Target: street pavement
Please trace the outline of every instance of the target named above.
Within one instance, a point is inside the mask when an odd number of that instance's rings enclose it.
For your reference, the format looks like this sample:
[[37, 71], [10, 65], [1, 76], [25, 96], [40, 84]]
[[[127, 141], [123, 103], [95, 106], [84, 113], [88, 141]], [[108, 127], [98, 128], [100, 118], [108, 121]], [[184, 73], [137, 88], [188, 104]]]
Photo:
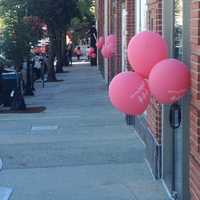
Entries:
[[[35, 96], [26, 98], [27, 106], [44, 106], [47, 108], [44, 113], [26, 114], [0, 114], [0, 156], [3, 162], [3, 168], [0, 174], [0, 186], [5, 187], [12, 188], [13, 190], [10, 200], [166, 200], [167, 198], [164, 190], [160, 181], [154, 180], [145, 161], [144, 145], [140, 140], [133, 128], [126, 125], [123, 114], [116, 111], [111, 105], [108, 99], [107, 90], [106, 86], [98, 70], [87, 63], [82, 62], [66, 68], [69, 73], [58, 74], [57, 77], [63, 82], [50, 83], [46, 83], [44, 90], [41, 83], [36, 84], [36, 89]], [[2, 198], [1, 200], [5, 200], [8, 198]]]

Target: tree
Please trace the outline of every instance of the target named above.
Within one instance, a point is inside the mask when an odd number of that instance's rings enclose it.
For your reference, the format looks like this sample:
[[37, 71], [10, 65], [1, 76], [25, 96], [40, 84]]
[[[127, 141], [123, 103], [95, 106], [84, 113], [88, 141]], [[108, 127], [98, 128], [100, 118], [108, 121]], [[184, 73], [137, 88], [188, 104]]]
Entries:
[[24, 59], [29, 59], [30, 53], [31, 45], [37, 42], [37, 41], [40, 37], [41, 34], [40, 30], [41, 30], [39, 26], [33, 28], [33, 24], [26, 20], [27, 8], [27, 4], [26, 0], [1, 0], [0, 3], [0, 15], [3, 20], [5, 25], [4, 30], [4, 39], [3, 48], [7, 58], [13, 60], [17, 71], [20, 71]]
[[76, 0], [56, 0], [58, 1], [52, 0], [27, 0], [28, 2], [30, 15], [32, 15], [40, 17], [47, 24], [48, 28], [48, 33], [50, 41], [49, 48], [49, 58], [48, 81], [56, 81], [54, 66], [53, 62], [56, 56], [58, 61], [57, 64], [56, 69], [57, 67], [57, 72], [62, 72], [62, 65], [64, 50], [65, 38], [66, 32], [70, 24], [72, 18], [76, 15], [78, 11], [78, 7], [77, 2]]
[[95, 22], [95, 1], [93, 0], [79, 0], [78, 6], [79, 10], [79, 15], [72, 19], [71, 24], [71, 28], [73, 32], [73, 37], [75, 40], [75, 42], [78, 42], [80, 39], [88, 37], [87, 36], [87, 34], [86, 34], [91, 27]]
[[89, 19], [89, 16], [86, 7], [82, 10], [85, 5], [90, 5], [91, 2], [87, 0], [87, 4], [83, 4], [84, 0], [56, 0], [58, 1], [52, 0], [0, 0], [0, 12], [6, 22], [5, 39], [5, 49], [9, 51], [6, 52], [9, 57], [16, 57], [16, 63], [18, 67], [22, 61], [30, 51], [31, 44], [37, 41], [35, 35], [35, 29], [32, 23], [27, 23], [27, 17], [31, 17], [33, 19], [39, 19], [43, 21], [48, 27], [48, 34], [50, 41], [49, 48], [49, 56], [48, 79], [50, 81], [56, 81], [54, 66], [54, 60], [56, 56], [58, 61], [56, 67], [58, 72], [62, 72], [62, 65], [63, 57], [65, 46], [66, 32], [69, 28], [71, 21], [73, 17], [82, 15], [87, 16], [84, 20]]

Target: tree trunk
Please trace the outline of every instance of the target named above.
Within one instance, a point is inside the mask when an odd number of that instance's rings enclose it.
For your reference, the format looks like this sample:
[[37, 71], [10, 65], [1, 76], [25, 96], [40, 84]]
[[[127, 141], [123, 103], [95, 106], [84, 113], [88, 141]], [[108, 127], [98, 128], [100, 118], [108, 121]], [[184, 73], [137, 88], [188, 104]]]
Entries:
[[54, 68], [55, 52], [55, 35], [53, 33], [49, 33], [50, 43], [49, 42], [48, 57], [48, 76], [47, 80], [50, 82], [54, 82], [57, 81], [56, 76], [55, 70]]
[[64, 57], [63, 53], [62, 48], [63, 43], [62, 45], [63, 41], [63, 34], [62, 34], [63, 32], [59, 30], [58, 30], [56, 34], [56, 44], [57, 42], [56, 53], [57, 60], [56, 71], [58, 73], [62, 73], [63, 71], [63, 55]]
[[23, 60], [23, 58], [19, 57], [18, 56], [15, 60], [15, 68], [17, 72], [20, 72], [22, 68]]
[[61, 46], [62, 50], [62, 54], [64, 58], [65, 55], [66, 47], [66, 31], [63, 31], [62, 34], [62, 48]]

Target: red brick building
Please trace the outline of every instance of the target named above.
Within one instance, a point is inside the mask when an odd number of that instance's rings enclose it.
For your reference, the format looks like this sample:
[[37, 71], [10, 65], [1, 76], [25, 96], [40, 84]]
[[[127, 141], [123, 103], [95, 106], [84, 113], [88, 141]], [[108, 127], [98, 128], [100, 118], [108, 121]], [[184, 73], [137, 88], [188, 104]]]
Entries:
[[127, 59], [126, 53], [127, 45], [131, 37], [137, 33], [146, 30], [157, 32], [163, 36], [168, 43], [170, 57], [174, 57], [181, 60], [186, 63], [191, 70], [192, 80], [192, 86], [190, 94], [181, 101], [179, 103], [182, 113], [182, 120], [181, 127], [175, 131], [170, 127], [169, 118], [170, 106], [160, 105], [153, 97], [145, 115], [133, 117], [133, 125], [146, 145], [146, 156], [151, 170], [155, 177], [162, 180], [168, 194], [175, 199], [186, 200], [200, 200], [200, 0], [97, 0], [97, 21], [98, 35], [106, 36], [112, 33], [117, 36], [117, 51], [115, 56], [109, 60], [105, 60], [99, 52], [98, 59], [98, 65], [107, 83], [118, 73], [130, 69]]
[[200, 198], [200, 100], [200, 64], [200, 52], [199, 54], [200, 46], [200, 11], [200, 1], [190, 1], [191, 5], [190, 10], [191, 8], [191, 27], [190, 25], [191, 33], [191, 39], [190, 37], [191, 44], [191, 62], [192, 84], [192, 97], [190, 109], [190, 144], [191, 149], [190, 156], [190, 181], [191, 195], [193, 200], [199, 200]]

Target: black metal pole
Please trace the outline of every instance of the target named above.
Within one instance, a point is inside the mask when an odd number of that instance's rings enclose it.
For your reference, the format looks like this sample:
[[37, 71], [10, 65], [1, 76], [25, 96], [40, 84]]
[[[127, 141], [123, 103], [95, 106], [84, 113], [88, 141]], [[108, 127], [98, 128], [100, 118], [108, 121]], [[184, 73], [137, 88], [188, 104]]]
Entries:
[[173, 173], [172, 174], [172, 196], [174, 199], [175, 200], [177, 199], [176, 184], [176, 129], [173, 129], [172, 134], [173, 134], [172, 139], [172, 155], [173, 153], [172, 158], [173, 162], [172, 169]]
[[32, 88], [32, 80], [31, 65], [29, 58], [27, 61], [27, 71], [26, 76], [27, 74], [27, 79], [25, 88], [25, 92], [24, 95], [29, 96], [33, 96], [34, 94]]
[[175, 200], [177, 200], [178, 196], [176, 189], [176, 130], [180, 127], [181, 123], [181, 108], [179, 104], [177, 103], [176, 103], [172, 105], [170, 109], [170, 115], [169, 117], [170, 125], [173, 131], [172, 132], [173, 136], [172, 134], [172, 189], [171, 194], [172, 192], [172, 198]]

